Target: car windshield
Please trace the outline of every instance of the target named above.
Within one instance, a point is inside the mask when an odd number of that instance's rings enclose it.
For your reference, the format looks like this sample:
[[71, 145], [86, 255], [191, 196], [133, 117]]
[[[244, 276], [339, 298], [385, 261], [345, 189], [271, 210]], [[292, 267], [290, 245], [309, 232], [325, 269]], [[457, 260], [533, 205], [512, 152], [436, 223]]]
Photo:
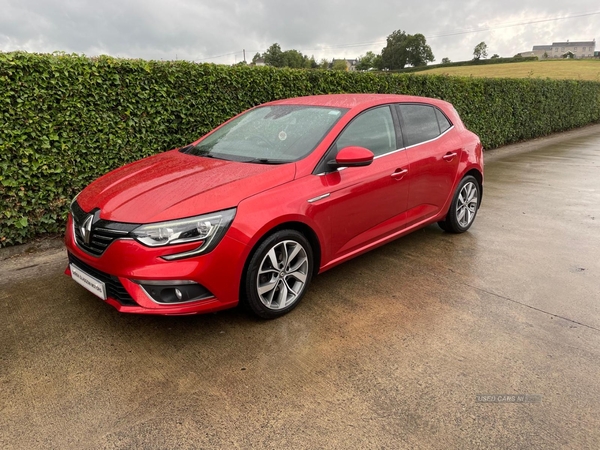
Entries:
[[244, 162], [271, 164], [277, 164], [297, 161], [311, 153], [347, 110], [342, 108], [290, 105], [276, 105], [260, 107], [249, 111], [207, 136], [194, 146], [185, 147], [182, 151], [188, 154]]

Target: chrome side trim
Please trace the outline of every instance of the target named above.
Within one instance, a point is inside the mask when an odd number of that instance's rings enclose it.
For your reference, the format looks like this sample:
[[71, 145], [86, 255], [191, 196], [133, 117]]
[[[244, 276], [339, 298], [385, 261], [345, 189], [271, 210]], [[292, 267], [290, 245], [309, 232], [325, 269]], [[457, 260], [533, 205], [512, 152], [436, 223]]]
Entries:
[[330, 196], [330, 193], [327, 193], [322, 195], [308, 200], [309, 203], [313, 203], [328, 197]]
[[451, 127], [446, 130], [446, 131], [435, 138], [430, 140], [421, 142], [417, 144], [415, 144], [411, 146], [406, 147], [403, 149], [408, 149], [412, 148], [428, 143], [433, 142], [439, 139], [449, 132], [450, 130], [454, 129], [454, 125], [451, 126]]
[[391, 155], [402, 151], [406, 150], [406, 147], [405, 147], [387, 153], [382, 155], [375, 156], [373, 159], [375, 160], [385, 156]]
[[[436, 141], [442, 137], [450, 131], [456, 127], [453, 125], [441, 134], [433, 139], [415, 144], [411, 146], [401, 148], [381, 155], [375, 156], [374, 160], [390, 155], [409, 149], [428, 143]], [[322, 173], [316, 174], [316, 176], [323, 176], [333, 172], [324, 172]], [[347, 168], [345, 167], [337, 169], [339, 171], [344, 170]]]

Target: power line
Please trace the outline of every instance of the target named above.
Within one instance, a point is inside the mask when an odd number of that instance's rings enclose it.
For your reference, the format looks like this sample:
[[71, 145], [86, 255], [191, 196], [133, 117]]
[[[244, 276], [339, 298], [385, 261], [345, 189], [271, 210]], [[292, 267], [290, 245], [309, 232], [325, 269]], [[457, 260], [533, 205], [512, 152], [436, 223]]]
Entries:
[[534, 20], [526, 22], [516, 23], [510, 24], [500, 25], [493, 27], [471, 30], [431, 36], [427, 37], [429, 39], [459, 35], [486, 31], [490, 31], [494, 30], [526, 25], [569, 19], [588, 16], [596, 15], [600, 14], [600, 10], [595, 12], [585, 13], [574, 15], [562, 17], [551, 18]]
[[[467, 30], [460, 31], [456, 31], [438, 35], [426, 36], [426, 39], [431, 39], [469, 34], [508, 28], [562, 20], [591, 16], [600, 14], [600, 11], [596, 11], [566, 16], [541, 19], [536, 19], [525, 22], [502, 24], [492, 27]], [[362, 47], [385, 43], [388, 40], [380, 40], [369, 42], [344, 44], [322, 47], [314, 49], [308, 49], [298, 50], [304, 53], [333, 49], [338, 49]], [[232, 55], [241, 54], [243, 51], [239, 51], [196, 60], [199, 62], [206, 61]], [[253, 50], [248, 53], [253, 53], [256, 51]]]
[[[208, 57], [194, 60], [192, 61], [196, 62], [201, 62], [219, 58], [241, 54], [243, 55], [244, 54], [244, 50], [239, 50], [241, 51], [232, 52], [215, 56]], [[259, 51], [253, 50], [245, 50], [246, 54], [255, 53]]]
[[213, 59], [217, 59], [222, 57], [235, 55], [236, 53], [240, 53], [238, 52], [232, 52], [224, 54], [215, 56], [213, 56], [196, 60], [193, 61], [201, 62]]
[[[459, 31], [443, 34], [428, 36], [426, 36], [426, 39], [433, 39], [442, 37], [446, 37], [494, 30], [527, 25], [546, 22], [563, 20], [600, 14], [600, 10], [595, 12], [591, 12], [568, 16], [533, 20], [526, 22], [503, 24], [492, 27]], [[385, 43], [387, 40], [380, 40], [376, 41], [363, 43], [346, 44], [324, 47], [317, 49], [302, 50], [303, 52], [316, 51], [328, 49], [348, 48], [368, 46], [378, 44]]]

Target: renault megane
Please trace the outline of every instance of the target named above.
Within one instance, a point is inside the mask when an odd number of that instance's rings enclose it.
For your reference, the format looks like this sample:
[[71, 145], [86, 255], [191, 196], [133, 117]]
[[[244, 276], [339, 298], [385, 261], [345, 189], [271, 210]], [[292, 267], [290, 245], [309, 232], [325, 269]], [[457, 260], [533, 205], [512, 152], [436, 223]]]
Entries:
[[81, 192], [71, 203], [66, 236], [69, 264], [65, 272], [90, 291], [122, 312], [160, 314], [193, 314], [222, 310], [244, 302], [254, 313], [263, 318], [275, 318], [292, 310], [304, 296], [312, 277], [358, 255], [436, 221], [446, 232], [461, 233], [471, 228], [481, 202], [483, 187], [482, 147], [478, 137], [466, 129], [452, 104], [436, 99], [395, 95], [344, 94], [293, 98], [260, 105], [236, 116], [192, 144], [128, 164], [97, 179]]

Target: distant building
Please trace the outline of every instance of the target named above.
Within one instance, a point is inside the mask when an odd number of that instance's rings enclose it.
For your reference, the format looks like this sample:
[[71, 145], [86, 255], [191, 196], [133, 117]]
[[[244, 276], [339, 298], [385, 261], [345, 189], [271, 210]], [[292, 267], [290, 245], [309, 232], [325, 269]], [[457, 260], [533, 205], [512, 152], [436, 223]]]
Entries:
[[555, 42], [550, 45], [535, 45], [531, 52], [526, 52], [520, 53], [524, 56], [531, 54], [531, 56], [536, 56], [540, 59], [551, 58], [561, 58], [570, 52], [574, 55], [574, 58], [592, 58], [595, 54], [595, 40], [591, 41]]
[[517, 55], [519, 55], [523, 57], [532, 57], [536, 56], [540, 59], [542, 59], [542, 57], [537, 55], [537, 53], [533, 51], [529, 51], [527, 52], [522, 52]]
[[[534, 45], [532, 51], [530, 52], [525, 52], [527, 53], [531, 53], [530, 57], [531, 56], [536, 56], [539, 58], [537, 59], [542, 59], [551, 57], [552, 53], [553, 46], [551, 45]], [[525, 56], [524, 54], [521, 55]]]
[[[342, 61], [345, 61], [346, 65], [346, 71], [356, 71], [356, 65], [358, 64], [358, 60], [356, 59], [345, 59]], [[339, 60], [340, 59], [333, 59], [332, 64], [331, 62], [330, 67], [332, 67], [335, 62]]]

